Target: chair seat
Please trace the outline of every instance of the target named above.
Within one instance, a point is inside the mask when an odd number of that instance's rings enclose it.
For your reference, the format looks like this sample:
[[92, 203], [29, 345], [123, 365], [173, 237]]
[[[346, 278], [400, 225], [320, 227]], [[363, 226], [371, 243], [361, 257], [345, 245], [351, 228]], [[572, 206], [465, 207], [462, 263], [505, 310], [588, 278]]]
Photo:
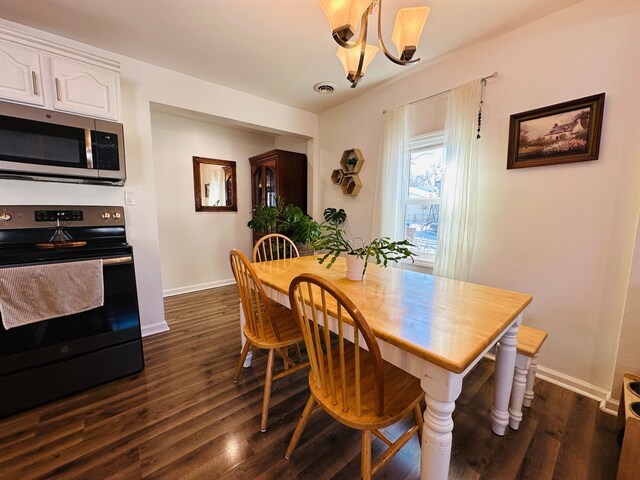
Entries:
[[266, 349], [283, 347], [303, 341], [302, 333], [290, 309], [271, 300], [269, 305], [272, 321], [275, 323], [280, 335], [279, 341], [273, 331], [265, 326], [266, 329], [264, 337], [260, 338], [253, 334], [248, 328], [247, 323], [244, 327], [244, 334], [250, 342], [260, 348], [266, 348]]
[[[380, 429], [395, 423], [412, 412], [416, 404], [424, 398], [424, 393], [421, 388], [419, 379], [385, 361], [382, 362], [384, 383], [384, 412], [382, 416], [376, 414], [373, 392], [374, 377], [373, 362], [368, 359], [370, 355], [367, 350], [360, 349], [361, 379], [361, 415], [357, 416], [355, 407], [356, 403], [356, 391], [354, 382], [349, 380], [355, 378], [355, 362], [349, 360], [354, 357], [355, 349], [353, 344], [345, 344], [345, 349], [347, 388], [347, 412], [344, 411], [342, 391], [339, 380], [336, 384], [336, 401], [335, 405], [329, 392], [325, 392], [317, 385], [312, 370], [309, 375], [309, 382], [312, 394], [321, 407], [337, 420], [346, 425], [355, 429], [364, 430]], [[335, 379], [341, 378], [338, 349], [333, 349], [333, 366]]]

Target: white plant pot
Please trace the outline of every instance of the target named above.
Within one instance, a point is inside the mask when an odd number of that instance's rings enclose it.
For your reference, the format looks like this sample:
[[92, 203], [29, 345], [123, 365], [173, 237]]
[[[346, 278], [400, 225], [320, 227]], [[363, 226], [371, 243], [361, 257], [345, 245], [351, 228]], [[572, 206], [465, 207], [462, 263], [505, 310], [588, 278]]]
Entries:
[[361, 281], [363, 278], [363, 272], [365, 264], [365, 258], [361, 258], [355, 255], [351, 255], [347, 254], [346, 259], [347, 266], [346, 277], [348, 280]]

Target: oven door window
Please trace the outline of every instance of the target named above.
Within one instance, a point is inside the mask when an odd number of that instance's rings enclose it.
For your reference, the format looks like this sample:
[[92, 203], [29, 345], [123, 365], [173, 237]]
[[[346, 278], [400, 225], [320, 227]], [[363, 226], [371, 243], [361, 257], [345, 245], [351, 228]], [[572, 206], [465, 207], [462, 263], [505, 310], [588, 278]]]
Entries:
[[85, 170], [88, 166], [86, 138], [84, 129], [4, 116], [0, 116], [0, 160], [20, 163], [80, 168]]
[[104, 267], [104, 306], [92, 310], [72, 315], [43, 321], [7, 330], [0, 323], [0, 375], [39, 364], [51, 362], [140, 338], [140, 327], [135, 278], [134, 265], [130, 263]]

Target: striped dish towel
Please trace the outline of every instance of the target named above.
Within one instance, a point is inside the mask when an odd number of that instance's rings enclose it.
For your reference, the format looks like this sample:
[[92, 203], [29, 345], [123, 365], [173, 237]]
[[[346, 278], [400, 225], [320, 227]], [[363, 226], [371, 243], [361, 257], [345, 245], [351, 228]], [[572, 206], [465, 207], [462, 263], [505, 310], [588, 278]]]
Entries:
[[41, 321], [94, 309], [104, 304], [104, 287], [102, 269], [102, 260], [93, 260], [19, 267], [0, 268], [0, 313], [5, 330]]

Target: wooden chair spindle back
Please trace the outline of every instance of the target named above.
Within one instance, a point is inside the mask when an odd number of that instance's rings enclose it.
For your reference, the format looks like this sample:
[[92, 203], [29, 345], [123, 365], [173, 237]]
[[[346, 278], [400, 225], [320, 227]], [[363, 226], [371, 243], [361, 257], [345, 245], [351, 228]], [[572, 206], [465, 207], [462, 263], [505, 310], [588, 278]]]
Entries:
[[270, 234], [262, 237], [256, 244], [253, 249], [252, 257], [254, 262], [258, 262], [299, 257], [299, 251], [293, 242], [287, 237], [281, 234]]
[[[383, 415], [384, 407], [384, 382], [380, 350], [374, 335], [360, 311], [347, 296], [328, 280], [313, 274], [301, 274], [290, 283], [289, 294], [291, 308], [301, 328], [306, 346], [314, 380], [326, 397], [330, 397], [333, 405], [338, 405], [338, 389], [341, 393], [342, 411], [347, 412], [353, 408], [357, 416], [361, 416], [362, 395], [373, 395], [377, 415]], [[372, 392], [367, 388], [363, 389], [361, 383], [361, 338], [363, 339], [370, 354], [366, 357], [372, 361], [374, 373], [374, 383]], [[353, 327], [353, 357], [346, 352], [351, 352], [349, 341], [345, 337], [345, 322]], [[337, 347], [333, 349], [329, 325], [333, 318], [337, 323]], [[355, 388], [355, 405], [348, 404], [348, 390]], [[355, 372], [354, 378], [348, 378], [347, 372]], [[339, 379], [334, 375], [339, 365]]]

